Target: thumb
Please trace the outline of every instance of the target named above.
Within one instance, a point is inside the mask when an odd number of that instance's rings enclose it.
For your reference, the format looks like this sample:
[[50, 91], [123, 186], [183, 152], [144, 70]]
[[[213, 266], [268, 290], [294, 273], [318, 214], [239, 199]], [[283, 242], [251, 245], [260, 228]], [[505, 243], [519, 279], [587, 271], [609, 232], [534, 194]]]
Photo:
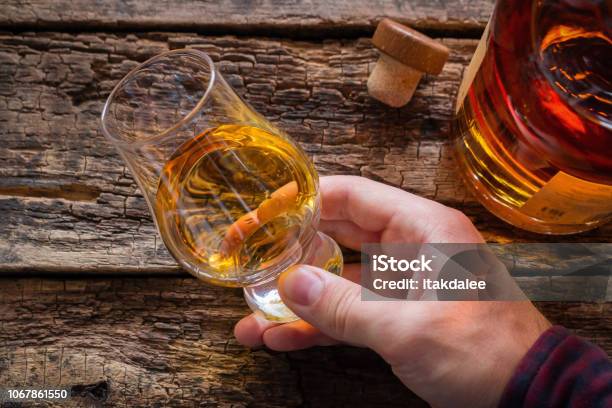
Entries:
[[298, 316], [329, 336], [346, 343], [373, 348], [379, 333], [375, 326], [380, 318], [381, 306], [380, 302], [362, 302], [361, 297], [362, 286], [318, 268], [306, 265], [297, 265], [290, 268], [281, 275], [279, 282], [279, 292], [284, 303]]

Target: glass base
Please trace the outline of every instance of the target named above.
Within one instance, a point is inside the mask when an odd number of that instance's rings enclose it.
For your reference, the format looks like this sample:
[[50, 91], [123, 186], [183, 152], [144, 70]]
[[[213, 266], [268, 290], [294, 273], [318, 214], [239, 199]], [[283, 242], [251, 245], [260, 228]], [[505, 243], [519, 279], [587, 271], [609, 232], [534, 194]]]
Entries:
[[[279, 276], [274, 277], [276, 278], [254, 285], [248, 286], [244, 288], [244, 296], [247, 303], [253, 311], [261, 313], [267, 320], [275, 322], [284, 323], [294, 321], [299, 319], [282, 301], [277, 289]], [[315, 266], [337, 275], [341, 275], [343, 264], [343, 259], [341, 251], [339, 247], [333, 239], [318, 231], [313, 238], [312, 243], [302, 255], [296, 264], [302, 264]]]

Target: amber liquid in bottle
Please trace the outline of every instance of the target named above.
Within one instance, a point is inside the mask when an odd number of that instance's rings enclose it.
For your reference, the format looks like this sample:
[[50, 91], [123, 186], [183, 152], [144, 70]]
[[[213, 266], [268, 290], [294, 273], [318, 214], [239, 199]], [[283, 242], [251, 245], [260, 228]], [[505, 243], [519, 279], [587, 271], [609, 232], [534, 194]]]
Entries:
[[459, 94], [454, 128], [457, 158], [467, 184], [475, 195], [490, 211], [514, 225], [534, 232], [560, 234], [584, 231], [608, 222], [612, 217], [612, 47], [610, 27], [605, 24], [610, 12], [604, 1], [561, 1], [500, 0], [486, 32], [466, 73]]
[[204, 132], [180, 146], [163, 168], [155, 201], [155, 216], [161, 235], [174, 257], [200, 277], [218, 285], [233, 286], [245, 286], [260, 271], [282, 265], [292, 254], [314, 231], [311, 227], [318, 203], [316, 174], [305, 154], [281, 136], [258, 127], [238, 125], [223, 125]]

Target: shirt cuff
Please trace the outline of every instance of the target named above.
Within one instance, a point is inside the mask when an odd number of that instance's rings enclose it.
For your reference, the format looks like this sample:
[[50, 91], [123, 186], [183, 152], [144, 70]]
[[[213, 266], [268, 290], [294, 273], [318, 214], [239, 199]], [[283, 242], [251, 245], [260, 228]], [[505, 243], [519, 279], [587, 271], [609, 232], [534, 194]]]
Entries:
[[560, 326], [553, 326], [541, 335], [521, 361], [502, 395], [499, 407], [554, 407], [559, 406], [586, 407], [605, 406], [608, 402], [612, 403], [612, 364], [604, 351]]

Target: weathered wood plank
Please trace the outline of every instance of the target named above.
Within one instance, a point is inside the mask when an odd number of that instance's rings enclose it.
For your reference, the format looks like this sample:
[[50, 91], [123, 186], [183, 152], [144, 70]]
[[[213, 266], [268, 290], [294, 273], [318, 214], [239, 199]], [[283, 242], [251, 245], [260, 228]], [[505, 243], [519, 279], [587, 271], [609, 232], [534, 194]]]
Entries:
[[371, 352], [350, 348], [318, 349], [297, 353], [283, 354], [260, 350], [249, 351], [236, 343], [232, 333], [233, 325], [247, 310], [239, 291], [207, 286], [194, 279], [120, 279], [56, 280], [22, 279], [13, 281], [1, 279], [0, 287], [0, 385], [37, 385], [74, 387], [93, 386], [89, 396], [73, 400], [72, 406], [89, 406], [85, 402], [95, 402], [95, 394], [106, 400], [104, 406], [123, 407], [164, 406], [290, 407], [305, 406], [329, 407], [358, 406], [427, 406], [395, 379], [386, 364]]
[[[92, 406], [95, 402], [114, 407], [172, 406], [294, 407], [299, 406], [333, 407], [364, 406], [372, 407], [425, 406], [396, 379], [383, 361], [369, 351], [347, 347], [319, 348], [293, 353], [274, 353], [263, 349], [249, 351], [236, 343], [232, 334], [232, 326], [247, 311], [239, 291], [208, 286], [194, 279], [128, 278], [122, 279], [52, 280], [30, 279], [0, 279], [0, 381], [5, 386], [60, 385], [81, 391], [84, 396], [58, 406]], [[554, 323], [564, 325], [602, 346], [608, 353], [612, 353], [611, 312], [612, 304], [573, 304], [545, 303], [538, 306]]]
[[[496, 219], [470, 198], [457, 174], [448, 137], [453, 100], [463, 70], [477, 42], [473, 40], [443, 40], [454, 51], [441, 76], [424, 78], [412, 102], [403, 109], [390, 109], [367, 97], [366, 83], [368, 72], [377, 57], [368, 40], [311, 42], [283, 41], [159, 33], [136, 35], [34, 33], [18, 35], [0, 34], [0, 212], [0, 269], [6, 271], [44, 271], [121, 273], [145, 269], [147, 273], [179, 271], [157, 236], [143, 200], [130, 175], [111, 146], [98, 134], [99, 114], [104, 100], [116, 82], [133, 66], [160, 51], [194, 45], [208, 51], [231, 84], [260, 112], [286, 129], [311, 154], [321, 174], [356, 174], [374, 178], [467, 211], [489, 241], [554, 241], [560, 239], [523, 233]], [[611, 242], [612, 225], [590, 233], [563, 239], [587, 242]]]
[[424, 30], [463, 33], [477, 33], [481, 31], [492, 11], [493, 0], [446, 0], [442, 1], [416, 0], [407, 1], [375, 0], [330, 1], [320, 0], [284, 0], [280, 1], [264, 0], [256, 1], [238, 0], [207, 1], [199, 0], [157, 0], [153, 1], [123, 0], [112, 0], [98, 1], [94, 7], [86, 0], [10, 0], [4, 2], [3, 12], [0, 16], [0, 27], [17, 28], [32, 27], [59, 30], [125, 29], [160, 30], [199, 30], [224, 34], [237, 33], [257, 33], [265, 35], [295, 35], [324, 38], [330, 35], [342, 36], [372, 31], [381, 18], [390, 17]]

